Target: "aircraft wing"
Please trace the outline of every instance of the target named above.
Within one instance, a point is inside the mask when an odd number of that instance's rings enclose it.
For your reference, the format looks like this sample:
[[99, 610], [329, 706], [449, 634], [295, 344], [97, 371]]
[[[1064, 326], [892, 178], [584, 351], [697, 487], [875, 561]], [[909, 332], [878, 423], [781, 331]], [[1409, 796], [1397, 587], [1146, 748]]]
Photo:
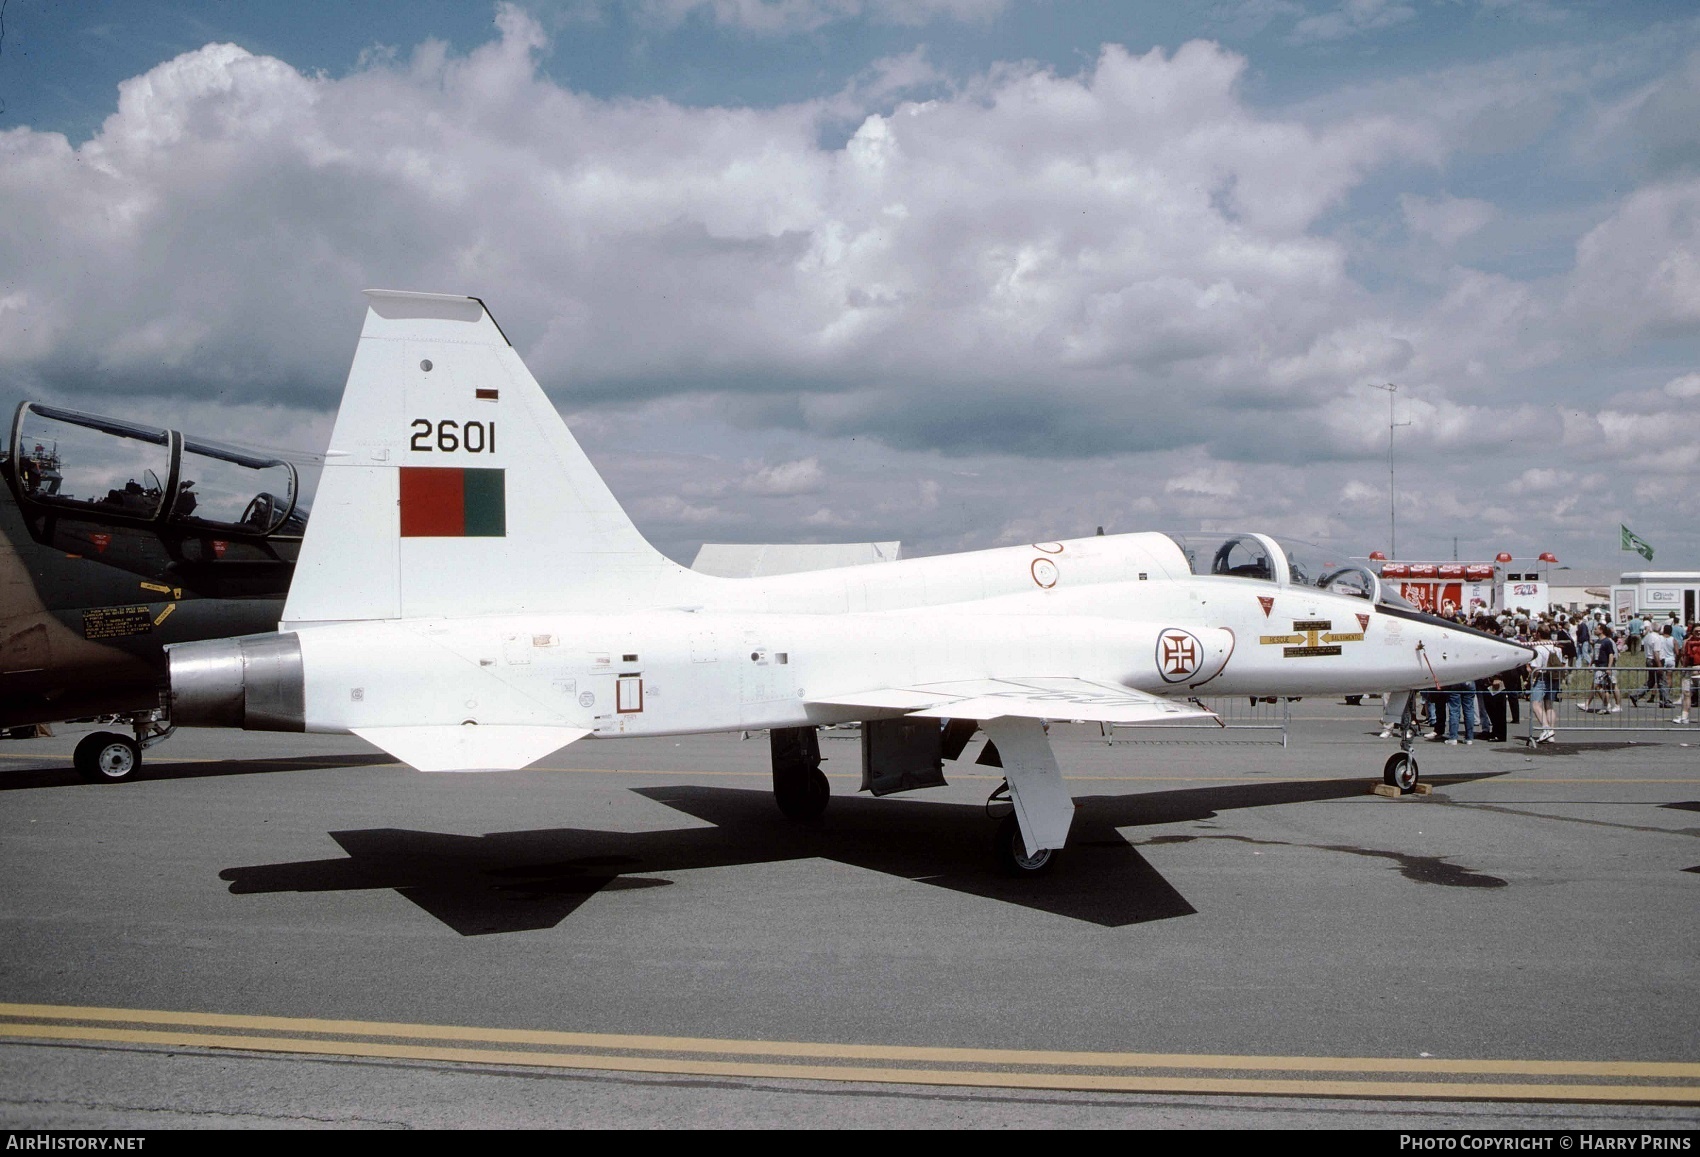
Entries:
[[972, 680], [883, 689], [810, 701], [824, 705], [896, 709], [920, 717], [984, 720], [1011, 717], [1131, 724], [1165, 722], [1193, 718], [1216, 719], [1212, 712], [1189, 702], [1171, 700], [1113, 683], [1074, 678], [1042, 677], [1034, 678]]
[[432, 772], [513, 770], [522, 768], [591, 733], [584, 729], [546, 726], [459, 725], [425, 725], [352, 728], [353, 733], [418, 770]]

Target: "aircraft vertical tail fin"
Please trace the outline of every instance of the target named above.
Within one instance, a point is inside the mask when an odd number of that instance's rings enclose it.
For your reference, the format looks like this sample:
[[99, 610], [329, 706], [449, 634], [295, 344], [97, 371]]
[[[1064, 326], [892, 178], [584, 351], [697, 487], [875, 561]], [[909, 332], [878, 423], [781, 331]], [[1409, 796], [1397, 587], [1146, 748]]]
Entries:
[[474, 297], [368, 290], [368, 312], [340, 406], [283, 618], [285, 628], [310, 622], [638, 606], [685, 601], [695, 585], [709, 581], [664, 558], [637, 531], [483, 304]]

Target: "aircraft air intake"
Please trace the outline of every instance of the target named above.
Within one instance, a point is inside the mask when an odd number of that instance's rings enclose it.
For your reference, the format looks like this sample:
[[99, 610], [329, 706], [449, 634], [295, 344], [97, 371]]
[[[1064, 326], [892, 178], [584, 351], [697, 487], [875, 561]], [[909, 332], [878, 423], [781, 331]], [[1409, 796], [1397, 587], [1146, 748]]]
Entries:
[[184, 643], [168, 648], [173, 719], [183, 726], [225, 726], [254, 730], [305, 731], [305, 701], [301, 645], [295, 633], [278, 633]]

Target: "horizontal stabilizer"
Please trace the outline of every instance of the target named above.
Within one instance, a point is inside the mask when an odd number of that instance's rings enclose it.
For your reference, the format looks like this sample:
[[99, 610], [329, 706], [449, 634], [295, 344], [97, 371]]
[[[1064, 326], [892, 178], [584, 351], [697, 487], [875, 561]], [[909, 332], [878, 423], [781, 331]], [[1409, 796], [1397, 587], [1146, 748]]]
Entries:
[[1212, 712], [1189, 702], [1175, 701], [1112, 683], [1073, 678], [1039, 678], [971, 680], [863, 692], [814, 701], [823, 705], [893, 709], [924, 717], [984, 720], [1009, 717], [1133, 724], [1217, 718]]
[[523, 768], [591, 733], [584, 729], [551, 726], [463, 724], [353, 728], [353, 733], [422, 772], [460, 772], [513, 770]]

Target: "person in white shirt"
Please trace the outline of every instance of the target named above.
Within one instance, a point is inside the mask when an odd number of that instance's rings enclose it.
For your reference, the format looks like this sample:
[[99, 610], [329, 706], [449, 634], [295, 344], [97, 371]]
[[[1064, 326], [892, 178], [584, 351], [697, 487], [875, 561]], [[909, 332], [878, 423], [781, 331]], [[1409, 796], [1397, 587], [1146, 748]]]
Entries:
[[[1593, 686], [1587, 701], [1579, 709], [1584, 712], [1616, 713], [1621, 711], [1621, 696], [1616, 668], [1618, 663], [1619, 648], [1613, 627], [1602, 625], [1595, 640], [1593, 674]], [[1593, 705], [1596, 698], [1601, 702], [1597, 710]]]
[[1531, 683], [1530, 700], [1535, 730], [1530, 745], [1552, 741], [1555, 737], [1555, 700], [1566, 666], [1562, 652], [1552, 640], [1552, 628], [1543, 624], [1538, 630], [1534, 647], [1535, 657], [1531, 664]]
[[1643, 660], [1647, 669], [1647, 683], [1643, 690], [1630, 695], [1631, 702], [1638, 707], [1643, 698], [1650, 699], [1657, 693], [1659, 706], [1664, 709], [1673, 706], [1670, 700], [1670, 671], [1675, 662], [1675, 647], [1672, 638], [1658, 627], [1649, 624], [1642, 637]]

